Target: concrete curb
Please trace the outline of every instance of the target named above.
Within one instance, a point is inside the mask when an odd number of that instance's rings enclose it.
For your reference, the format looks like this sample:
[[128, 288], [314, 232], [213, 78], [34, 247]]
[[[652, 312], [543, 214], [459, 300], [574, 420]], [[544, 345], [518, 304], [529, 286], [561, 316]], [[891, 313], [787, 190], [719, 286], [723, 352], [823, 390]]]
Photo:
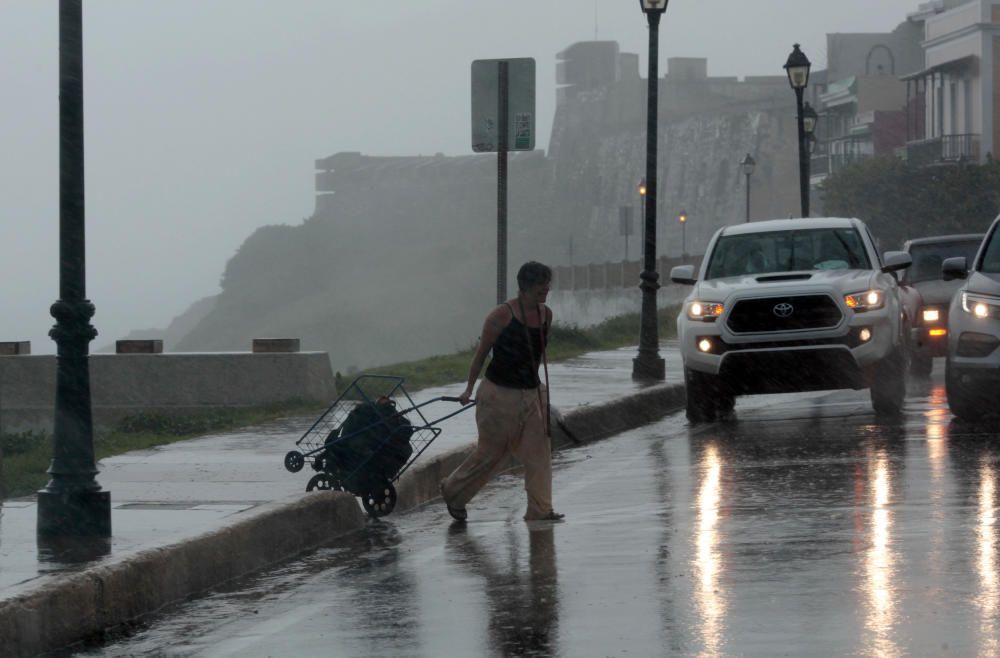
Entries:
[[[354, 497], [345, 493], [321, 492], [258, 506], [232, 524], [189, 540], [154, 549], [108, 564], [103, 564], [69, 576], [54, 576], [34, 591], [0, 602], [0, 655], [11, 658], [41, 654], [129, 624], [164, 607], [325, 544], [333, 538], [363, 527], [367, 519]], [[680, 407], [685, 400], [684, 386], [663, 384], [604, 403], [580, 407], [562, 416], [553, 410], [559, 422], [553, 422], [553, 448], [559, 449], [594, 441], [659, 420]], [[415, 464], [397, 483], [397, 513], [409, 510], [438, 497], [438, 483], [463, 461], [475, 447], [469, 444]]]
[[320, 492], [255, 507], [234, 523], [192, 539], [145, 551], [117, 562], [103, 564], [69, 576], [54, 576], [38, 589], [0, 603], [0, 655], [10, 658], [37, 655], [130, 623], [167, 605], [287, 559], [291, 556], [320, 546], [336, 536], [364, 526], [365, 515], [352, 495], [338, 492]]

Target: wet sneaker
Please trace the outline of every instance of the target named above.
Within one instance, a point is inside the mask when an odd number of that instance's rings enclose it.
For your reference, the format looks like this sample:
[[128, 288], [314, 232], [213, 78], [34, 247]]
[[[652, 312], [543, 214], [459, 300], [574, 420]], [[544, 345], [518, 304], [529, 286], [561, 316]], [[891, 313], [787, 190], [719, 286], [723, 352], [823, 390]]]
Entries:
[[554, 522], [563, 521], [565, 517], [565, 514], [554, 512], [556, 511], [551, 511], [546, 514], [539, 517], [525, 517], [525, 521], [550, 521]]
[[457, 521], [466, 521], [468, 516], [467, 511], [465, 508], [452, 507], [445, 498], [443, 491], [443, 481], [439, 485], [439, 491], [443, 500], [445, 501], [447, 510], [452, 517]]

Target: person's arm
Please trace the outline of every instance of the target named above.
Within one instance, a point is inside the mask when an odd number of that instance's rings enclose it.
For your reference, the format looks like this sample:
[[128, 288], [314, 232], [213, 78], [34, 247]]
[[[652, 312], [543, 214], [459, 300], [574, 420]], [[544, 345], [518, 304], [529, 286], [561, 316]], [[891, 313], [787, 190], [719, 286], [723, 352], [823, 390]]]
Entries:
[[511, 319], [511, 313], [505, 304], [494, 309], [487, 317], [484, 323], [479, 343], [471, 364], [466, 389], [459, 397], [462, 404], [467, 405], [472, 396], [475, 384], [483, 367], [486, 358], [500, 334]]

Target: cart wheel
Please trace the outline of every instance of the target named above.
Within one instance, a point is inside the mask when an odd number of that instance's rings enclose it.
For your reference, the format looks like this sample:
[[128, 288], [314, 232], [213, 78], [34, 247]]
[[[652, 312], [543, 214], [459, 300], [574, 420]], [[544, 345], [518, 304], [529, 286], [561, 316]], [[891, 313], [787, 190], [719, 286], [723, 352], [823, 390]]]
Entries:
[[364, 494], [361, 498], [363, 507], [371, 517], [376, 518], [387, 515], [394, 509], [397, 499], [397, 493], [392, 483], [387, 481], [375, 491]]
[[307, 484], [306, 491], [309, 492], [315, 490], [333, 490], [340, 491], [344, 490], [340, 483], [334, 479], [327, 473], [321, 472], [312, 477]]
[[304, 465], [304, 456], [299, 451], [290, 451], [285, 455], [284, 462], [285, 468], [292, 473], [300, 471]]

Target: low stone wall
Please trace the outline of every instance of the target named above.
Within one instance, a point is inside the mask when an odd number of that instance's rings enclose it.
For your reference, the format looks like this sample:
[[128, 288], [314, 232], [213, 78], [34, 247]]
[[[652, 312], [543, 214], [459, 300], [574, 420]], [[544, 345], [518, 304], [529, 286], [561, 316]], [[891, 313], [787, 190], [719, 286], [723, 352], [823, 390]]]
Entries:
[[[179, 353], [93, 354], [89, 357], [94, 424], [98, 427], [110, 426], [124, 417], [141, 413], [189, 414], [299, 400], [332, 401], [336, 396], [334, 378], [326, 352], [272, 353], [235, 352], [231, 353]], [[53, 423], [57, 357], [53, 355], [23, 356], [0, 356], [0, 432], [51, 431]]]

